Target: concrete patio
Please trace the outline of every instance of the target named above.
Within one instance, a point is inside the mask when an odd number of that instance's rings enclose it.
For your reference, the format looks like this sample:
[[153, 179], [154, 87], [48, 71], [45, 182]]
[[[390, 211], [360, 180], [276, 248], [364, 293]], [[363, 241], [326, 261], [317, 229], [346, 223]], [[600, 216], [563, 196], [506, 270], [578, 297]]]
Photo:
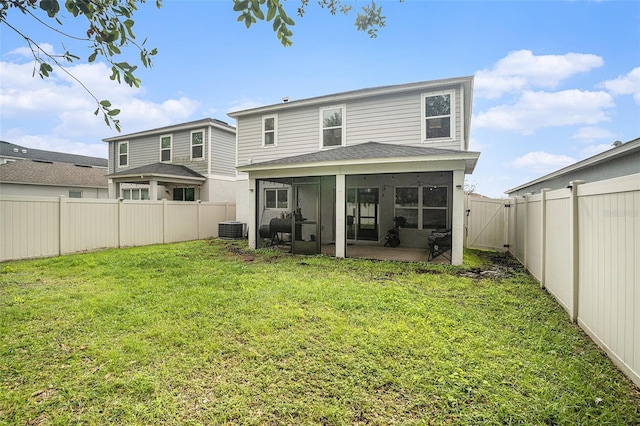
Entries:
[[[368, 245], [359, 244], [355, 245], [347, 245], [347, 258], [359, 258], [381, 260], [401, 261], [410, 262], [425, 262], [443, 264], [450, 264], [449, 255], [450, 257], [450, 251], [445, 254], [428, 261], [429, 256], [429, 252], [428, 248], [412, 248], [398, 247], [394, 248], [376, 245]], [[335, 245], [328, 244], [321, 247], [322, 253], [331, 256], [335, 256]]]

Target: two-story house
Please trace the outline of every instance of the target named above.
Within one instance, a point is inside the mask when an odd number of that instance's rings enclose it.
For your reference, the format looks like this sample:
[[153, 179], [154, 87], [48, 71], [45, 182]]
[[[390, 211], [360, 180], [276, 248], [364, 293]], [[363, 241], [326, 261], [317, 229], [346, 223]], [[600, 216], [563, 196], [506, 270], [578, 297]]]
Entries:
[[473, 76], [365, 89], [294, 101], [284, 98], [283, 103], [229, 113], [236, 121], [238, 187], [237, 220], [248, 223], [250, 247], [255, 248], [273, 241], [273, 231], [288, 231], [292, 253], [321, 253], [322, 245], [335, 245], [335, 257], [348, 257], [350, 248], [360, 244], [384, 246], [387, 230], [393, 227], [395, 216], [407, 219], [400, 231], [401, 246], [426, 248], [428, 235], [439, 229], [451, 229], [451, 263], [462, 264], [464, 225], [464, 176], [473, 172], [480, 153], [468, 151], [472, 102]]
[[108, 144], [109, 197], [136, 200], [158, 200], [163, 199], [183, 201], [235, 201], [236, 192], [235, 149], [235, 128], [223, 121], [208, 118], [200, 120], [104, 139]]

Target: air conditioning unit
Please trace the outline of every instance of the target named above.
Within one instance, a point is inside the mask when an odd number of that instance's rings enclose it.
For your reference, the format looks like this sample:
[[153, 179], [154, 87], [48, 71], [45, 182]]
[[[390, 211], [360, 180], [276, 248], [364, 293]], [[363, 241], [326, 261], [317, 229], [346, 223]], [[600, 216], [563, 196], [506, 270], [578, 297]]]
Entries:
[[243, 239], [245, 234], [245, 224], [241, 222], [232, 221], [219, 222], [219, 238], [224, 239]]

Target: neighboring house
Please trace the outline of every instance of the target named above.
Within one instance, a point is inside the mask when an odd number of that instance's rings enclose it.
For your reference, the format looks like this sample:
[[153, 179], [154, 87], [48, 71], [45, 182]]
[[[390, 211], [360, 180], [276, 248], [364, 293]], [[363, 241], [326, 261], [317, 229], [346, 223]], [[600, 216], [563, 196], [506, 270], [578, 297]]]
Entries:
[[583, 180], [587, 183], [640, 173], [640, 137], [625, 143], [615, 142], [611, 149], [573, 164], [539, 178], [506, 191], [509, 197], [522, 196], [528, 193], [539, 193], [546, 188], [553, 190], [567, 187], [573, 180]]
[[72, 198], [108, 198], [108, 182], [105, 176], [107, 172], [107, 160], [102, 158], [63, 153], [27, 148], [0, 140], [0, 195], [38, 196], [66, 196]]
[[104, 139], [108, 143], [109, 171], [109, 197], [140, 200], [144, 199], [157, 200], [162, 199], [186, 201], [235, 201], [235, 128], [222, 121], [210, 118]]
[[39, 160], [54, 162], [70, 163], [87, 166], [107, 168], [107, 159], [103, 158], [80, 155], [49, 151], [29, 148], [4, 141], [0, 141], [0, 164], [8, 163], [26, 159]]
[[427, 238], [435, 229], [453, 229], [451, 259], [453, 264], [462, 264], [464, 208], [464, 176], [473, 172], [480, 153], [468, 151], [472, 101], [473, 76], [365, 89], [294, 101], [283, 99], [283, 103], [230, 113], [237, 121], [237, 166], [238, 173], [237, 220], [248, 223], [250, 248], [259, 247], [272, 230], [290, 224], [292, 253], [320, 253], [322, 245], [335, 245], [336, 257], [347, 257], [350, 245], [384, 245], [387, 230], [394, 226], [394, 217], [403, 216], [408, 220], [400, 231], [401, 247], [427, 248]]

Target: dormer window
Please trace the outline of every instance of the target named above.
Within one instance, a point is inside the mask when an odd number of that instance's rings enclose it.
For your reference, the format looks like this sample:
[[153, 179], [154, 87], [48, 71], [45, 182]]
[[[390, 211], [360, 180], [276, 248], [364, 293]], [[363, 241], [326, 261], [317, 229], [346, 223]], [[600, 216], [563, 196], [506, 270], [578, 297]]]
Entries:
[[320, 109], [321, 129], [321, 148], [340, 146], [345, 145], [344, 130], [344, 116], [345, 106], [341, 105]]
[[445, 139], [449, 139], [453, 138], [453, 126], [455, 122], [453, 111], [454, 99], [454, 91], [441, 92], [422, 95], [423, 136], [424, 140]]
[[172, 135], [164, 135], [160, 137], [161, 156], [160, 161], [163, 162], [171, 162], [172, 144]]

